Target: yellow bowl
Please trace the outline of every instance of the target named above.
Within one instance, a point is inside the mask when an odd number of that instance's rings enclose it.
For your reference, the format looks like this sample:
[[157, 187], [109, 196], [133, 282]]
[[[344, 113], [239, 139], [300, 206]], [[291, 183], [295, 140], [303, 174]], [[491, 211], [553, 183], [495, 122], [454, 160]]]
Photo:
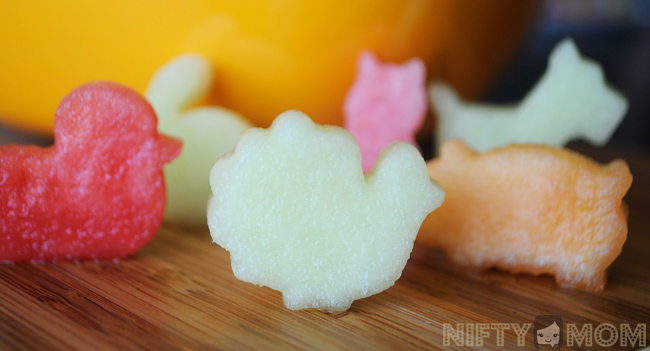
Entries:
[[66, 1], [0, 0], [0, 120], [5, 124], [43, 134], [51, 133], [55, 110], [62, 97], [75, 87], [91, 80], [110, 80], [120, 82], [143, 92], [151, 76], [157, 68], [176, 55], [185, 52], [197, 52], [208, 56], [214, 62], [217, 82], [211, 101], [239, 111], [259, 126], [267, 126], [277, 114], [288, 109], [301, 109], [320, 123], [341, 124], [341, 105], [345, 94], [353, 79], [357, 55], [364, 49], [372, 50], [383, 60], [399, 62], [418, 55], [426, 61], [430, 76], [445, 79], [466, 96], [474, 96], [480, 92], [512, 53], [534, 13], [537, 3], [505, 0], [474, 2], [415, 0], [302, 1], [294, 0], [217, 1], [201, 0], [136, 1], [124, 0], [103, 1], [71, 0]]

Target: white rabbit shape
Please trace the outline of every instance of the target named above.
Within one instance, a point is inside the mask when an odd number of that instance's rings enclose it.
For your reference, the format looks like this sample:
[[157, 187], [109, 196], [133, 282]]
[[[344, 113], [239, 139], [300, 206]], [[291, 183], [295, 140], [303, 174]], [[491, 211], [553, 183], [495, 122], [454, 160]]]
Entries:
[[206, 207], [210, 192], [209, 175], [211, 167], [217, 158], [231, 151], [242, 132], [252, 126], [249, 122], [235, 112], [216, 106], [188, 108], [204, 98], [208, 93], [212, 83], [213, 74], [210, 62], [198, 54], [184, 54], [174, 59], [159, 69], [150, 81], [146, 96], [156, 112], [159, 120], [158, 131], [177, 137], [183, 141], [183, 150], [181, 155], [173, 162], [164, 167], [167, 196], [165, 220], [175, 224], [196, 227], [206, 224]]

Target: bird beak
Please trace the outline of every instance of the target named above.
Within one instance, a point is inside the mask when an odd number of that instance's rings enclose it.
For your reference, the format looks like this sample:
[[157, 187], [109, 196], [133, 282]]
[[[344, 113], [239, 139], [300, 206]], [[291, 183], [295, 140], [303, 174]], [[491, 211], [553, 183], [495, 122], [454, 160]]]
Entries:
[[175, 158], [181, 154], [182, 148], [182, 142], [181, 140], [164, 135], [160, 135], [158, 142], [161, 163], [166, 163], [170, 162]]

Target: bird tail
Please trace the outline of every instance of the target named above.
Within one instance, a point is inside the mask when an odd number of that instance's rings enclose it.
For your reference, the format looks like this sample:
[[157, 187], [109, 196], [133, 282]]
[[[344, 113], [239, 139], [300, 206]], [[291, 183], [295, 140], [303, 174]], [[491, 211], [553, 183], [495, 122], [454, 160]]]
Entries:
[[371, 172], [367, 175], [373, 188], [387, 203], [391, 203], [401, 208], [415, 208], [415, 217], [419, 226], [426, 216], [441, 205], [444, 199], [444, 192], [438, 183], [430, 178], [423, 158], [415, 147], [405, 142], [395, 141], [382, 151]]

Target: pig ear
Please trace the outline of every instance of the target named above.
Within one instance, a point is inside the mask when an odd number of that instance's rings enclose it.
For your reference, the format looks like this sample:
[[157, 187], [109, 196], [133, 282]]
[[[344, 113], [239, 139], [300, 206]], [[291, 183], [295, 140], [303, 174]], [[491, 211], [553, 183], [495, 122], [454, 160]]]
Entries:
[[605, 170], [609, 176], [613, 176], [617, 184], [619, 184], [619, 189], [621, 197], [625, 195], [631, 186], [633, 177], [626, 162], [622, 160], [615, 160], [606, 165]]
[[358, 62], [358, 71], [362, 74], [370, 73], [375, 70], [379, 63], [376, 57], [369, 51], [365, 51], [361, 53]]
[[441, 158], [445, 159], [454, 160], [463, 160], [471, 157], [476, 155], [476, 152], [472, 149], [464, 142], [458, 139], [455, 139], [444, 142], [441, 147]]

